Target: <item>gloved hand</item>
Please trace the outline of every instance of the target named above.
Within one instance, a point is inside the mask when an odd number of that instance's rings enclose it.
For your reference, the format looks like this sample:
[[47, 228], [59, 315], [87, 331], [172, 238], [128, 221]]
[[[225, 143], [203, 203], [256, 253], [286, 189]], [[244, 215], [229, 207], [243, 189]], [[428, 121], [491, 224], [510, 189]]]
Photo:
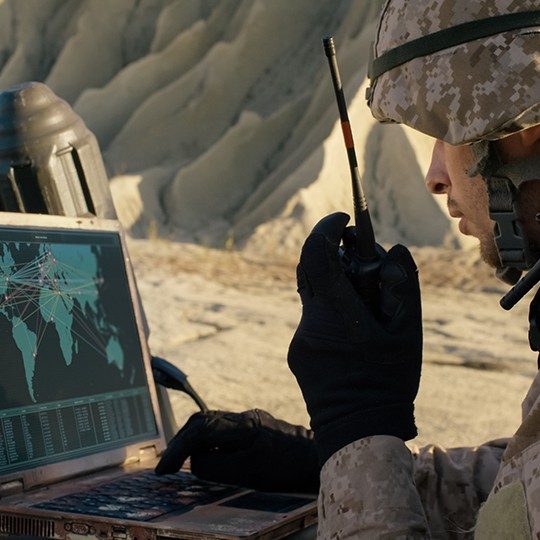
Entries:
[[296, 426], [275, 418], [265, 411], [255, 409], [241, 413], [214, 411], [193, 414], [184, 426], [170, 442], [156, 468], [156, 474], [166, 474], [178, 471], [188, 456], [191, 456], [191, 470], [198, 478], [228, 484], [233, 484], [264, 491], [307, 493], [317, 493], [319, 485], [319, 470], [316, 451], [312, 432], [300, 426]]
[[[540, 289], [538, 289], [531, 303], [529, 309], [529, 332], [528, 334], [530, 347], [532, 351], [540, 351]], [[538, 367], [540, 370], [540, 355], [538, 358]]]
[[417, 435], [414, 417], [414, 401], [419, 387], [422, 353], [422, 334], [420, 293], [416, 266], [408, 250], [400, 245], [394, 246], [384, 257], [380, 272], [380, 303], [377, 316], [365, 306], [346, 275], [339, 258], [338, 249], [350, 216], [337, 212], [319, 221], [305, 242], [297, 269], [298, 287], [303, 306], [302, 317], [289, 349], [288, 364], [298, 381], [308, 408], [321, 465], [337, 450], [358, 439], [372, 435], [392, 435], [407, 441]]

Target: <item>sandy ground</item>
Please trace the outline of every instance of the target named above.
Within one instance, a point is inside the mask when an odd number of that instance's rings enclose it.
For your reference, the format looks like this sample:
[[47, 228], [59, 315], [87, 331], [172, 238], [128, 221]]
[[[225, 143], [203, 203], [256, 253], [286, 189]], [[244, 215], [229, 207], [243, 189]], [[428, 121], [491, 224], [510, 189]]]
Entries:
[[[307, 425], [308, 417], [297, 384], [286, 364], [287, 348], [300, 316], [300, 306], [295, 289], [293, 260], [271, 264], [233, 252], [218, 251], [189, 244], [136, 240], [129, 243], [151, 331], [150, 345], [153, 353], [167, 358], [187, 373], [192, 384], [212, 408], [239, 411], [258, 407], [291, 422]], [[477, 258], [474, 252], [455, 252], [430, 248], [414, 249], [422, 280], [425, 344], [423, 375], [417, 403], [418, 444], [431, 442], [449, 446], [475, 445], [490, 439], [511, 435], [519, 424], [521, 402], [536, 371], [536, 357], [527, 346], [527, 301], [522, 302], [510, 313], [504, 312], [497, 303], [505, 288]], [[171, 397], [178, 421], [182, 423], [195, 408], [186, 397], [175, 392]]]

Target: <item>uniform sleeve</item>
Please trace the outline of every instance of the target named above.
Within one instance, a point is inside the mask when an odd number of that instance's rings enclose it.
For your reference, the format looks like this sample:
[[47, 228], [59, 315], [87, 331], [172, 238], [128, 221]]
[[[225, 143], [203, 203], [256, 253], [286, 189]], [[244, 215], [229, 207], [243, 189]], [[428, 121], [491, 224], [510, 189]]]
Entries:
[[319, 517], [318, 538], [323, 539], [432, 538], [454, 538], [472, 529], [478, 509], [491, 490], [505, 446], [505, 439], [478, 447], [446, 450], [435, 446], [409, 450], [400, 439], [389, 436], [374, 436], [355, 441], [335, 453], [324, 466], [321, 472], [321, 485], [319, 497]]
[[455, 537], [457, 533], [462, 533], [473, 529], [480, 506], [487, 498], [492, 488], [499, 469], [502, 457], [509, 439], [500, 439], [475, 447], [445, 449], [441, 447], [430, 445], [420, 449], [412, 449], [414, 461], [414, 480], [433, 536], [442, 538]]

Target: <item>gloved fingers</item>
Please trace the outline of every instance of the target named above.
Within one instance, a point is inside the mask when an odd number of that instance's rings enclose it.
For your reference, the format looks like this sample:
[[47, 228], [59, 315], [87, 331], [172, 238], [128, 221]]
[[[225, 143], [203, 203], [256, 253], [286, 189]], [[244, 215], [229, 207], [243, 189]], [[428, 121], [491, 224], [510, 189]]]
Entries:
[[201, 413], [196, 413], [190, 417], [186, 423], [169, 443], [160, 460], [155, 469], [157, 475], [175, 473], [180, 469], [185, 461], [199, 445], [204, 435], [206, 424], [205, 414]]
[[191, 472], [197, 477], [201, 479], [221, 483], [247, 486], [245, 476], [246, 470], [253, 467], [257, 468], [257, 464], [251, 463], [251, 460], [247, 459], [243, 452], [231, 454], [232, 453], [225, 453], [219, 450], [204, 452], [196, 454], [191, 458]]
[[292, 492], [317, 491], [318, 467], [313, 433], [303, 428], [275, 418], [264, 410], [254, 410], [244, 414], [253, 413], [260, 421], [260, 430], [251, 445], [231, 450], [220, 447], [208, 451], [195, 453], [191, 458], [191, 472], [201, 479], [228, 484], [233, 484], [265, 491], [287, 491]]
[[322, 235], [332, 244], [339, 245], [343, 236], [343, 234], [347, 224], [350, 220], [350, 216], [343, 212], [335, 212], [324, 217], [316, 224], [312, 230], [310, 235]]
[[317, 223], [303, 246], [299, 265], [303, 271], [305, 278], [309, 284], [314, 295], [325, 295], [333, 285], [337, 276], [343, 273], [339, 260], [339, 246], [346, 226], [350, 218], [346, 213], [337, 212], [327, 216]]
[[303, 305], [308, 299], [313, 297], [313, 292], [310, 285], [308, 280], [300, 264], [298, 264], [296, 269], [297, 281], [297, 291], [300, 296]]
[[536, 293], [530, 305], [528, 318], [529, 322], [529, 330], [528, 334], [530, 346], [533, 351], [538, 351], [539, 347], [538, 343], [540, 342], [540, 330], [539, 325], [540, 321], [539, 317], [540, 307], [540, 288]]
[[352, 226], [349, 226], [345, 228], [343, 235], [343, 244], [346, 250], [351, 251], [355, 250], [356, 244], [356, 227]]
[[298, 453], [296, 445], [286, 438], [282, 439], [278, 436], [269, 438], [258, 438], [251, 447], [233, 452], [218, 450], [196, 454], [191, 459], [191, 470], [195, 476], [204, 480], [236, 485], [263, 491], [294, 491], [299, 492], [304, 491], [304, 475], [311, 479], [310, 486], [318, 477], [318, 467], [312, 465], [307, 474], [305, 470], [306, 464], [310, 464], [310, 455]]
[[218, 411], [210, 411], [206, 413], [197, 413], [191, 416], [185, 425], [169, 443], [160, 461], [156, 467], [156, 474], [165, 474], [178, 471], [188, 456], [193, 456], [200, 452], [206, 452], [214, 448], [220, 448], [230, 451], [240, 448], [244, 448], [250, 445], [257, 434], [260, 421], [256, 411], [247, 411], [243, 413], [233, 413]]
[[390, 319], [394, 319], [402, 309], [406, 309], [408, 317], [420, 311], [420, 291], [417, 267], [411, 254], [407, 248], [398, 244], [389, 250], [382, 264], [380, 274], [380, 301], [381, 311], [386, 318]]

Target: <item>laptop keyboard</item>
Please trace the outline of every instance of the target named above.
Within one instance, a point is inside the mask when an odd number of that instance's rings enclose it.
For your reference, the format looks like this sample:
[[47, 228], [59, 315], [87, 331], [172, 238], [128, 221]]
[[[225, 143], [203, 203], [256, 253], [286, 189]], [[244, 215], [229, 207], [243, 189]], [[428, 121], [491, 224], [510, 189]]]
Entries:
[[96, 515], [114, 518], [142, 521], [148, 521], [171, 512], [185, 512], [198, 505], [211, 503], [240, 491], [237, 487], [202, 481], [189, 473], [183, 472], [158, 477], [152, 472], [144, 472], [128, 476], [112, 482], [98, 486], [90, 490], [64, 496], [34, 505], [35, 508], [80, 514]]

